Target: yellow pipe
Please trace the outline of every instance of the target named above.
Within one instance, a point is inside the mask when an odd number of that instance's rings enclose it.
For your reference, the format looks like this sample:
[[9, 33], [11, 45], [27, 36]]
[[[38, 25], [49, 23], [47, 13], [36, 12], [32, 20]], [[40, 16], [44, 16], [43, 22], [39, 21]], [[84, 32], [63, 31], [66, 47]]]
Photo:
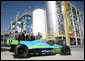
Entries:
[[68, 41], [68, 45], [70, 46], [70, 42], [69, 31], [69, 26], [68, 22], [67, 11], [66, 12], [67, 8], [66, 5], [67, 7], [66, 3], [68, 2], [64, 1], [61, 3], [63, 3], [64, 9], [64, 13], [66, 25], [67, 31], [67, 35], [68, 39], [67, 37]]

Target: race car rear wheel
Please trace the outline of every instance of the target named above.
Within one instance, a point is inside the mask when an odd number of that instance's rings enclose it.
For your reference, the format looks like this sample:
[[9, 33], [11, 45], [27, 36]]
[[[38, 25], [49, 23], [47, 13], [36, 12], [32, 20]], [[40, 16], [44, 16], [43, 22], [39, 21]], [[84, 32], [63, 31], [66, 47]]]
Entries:
[[63, 46], [61, 49], [60, 55], [71, 55], [71, 52], [70, 47], [66, 46]]
[[29, 52], [27, 46], [23, 45], [19, 45], [15, 48], [14, 53], [15, 55], [13, 56], [23, 58], [27, 57], [28, 54], [29, 56]]

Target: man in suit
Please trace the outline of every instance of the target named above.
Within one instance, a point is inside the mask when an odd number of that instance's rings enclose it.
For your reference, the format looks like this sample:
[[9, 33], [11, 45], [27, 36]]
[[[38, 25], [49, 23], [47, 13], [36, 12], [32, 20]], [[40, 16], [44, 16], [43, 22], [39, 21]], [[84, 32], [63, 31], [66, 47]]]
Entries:
[[19, 35], [18, 31], [15, 31], [14, 35], [15, 39], [15, 40], [19, 40]]
[[32, 34], [30, 37], [31, 37], [31, 41], [35, 40], [35, 37], [33, 33]]
[[38, 34], [36, 37], [37, 40], [41, 40], [42, 38], [42, 36], [39, 31]]
[[30, 41], [31, 39], [30, 34], [29, 32], [26, 36], [26, 41]]
[[23, 40], [21, 41], [25, 40], [24, 33], [21, 31], [19, 35], [19, 40]]

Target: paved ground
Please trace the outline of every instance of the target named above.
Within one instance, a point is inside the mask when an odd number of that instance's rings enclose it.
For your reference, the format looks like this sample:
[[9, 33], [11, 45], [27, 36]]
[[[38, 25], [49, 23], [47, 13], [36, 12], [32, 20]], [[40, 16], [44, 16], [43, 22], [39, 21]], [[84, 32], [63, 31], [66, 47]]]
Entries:
[[63, 55], [63, 56], [59, 54], [46, 56], [33, 56], [29, 58], [14, 58], [13, 54], [14, 55], [13, 53], [8, 51], [10, 49], [7, 47], [1, 47], [1, 60], [84, 60], [84, 48], [71, 48], [72, 52], [72, 55], [68, 55], [68, 56]]

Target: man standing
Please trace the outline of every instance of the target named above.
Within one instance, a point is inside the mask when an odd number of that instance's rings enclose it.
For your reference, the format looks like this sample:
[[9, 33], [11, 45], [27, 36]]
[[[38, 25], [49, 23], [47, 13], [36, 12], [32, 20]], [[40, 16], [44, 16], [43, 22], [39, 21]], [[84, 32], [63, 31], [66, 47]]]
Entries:
[[35, 40], [35, 37], [33, 33], [32, 32], [31, 41]]
[[15, 40], [19, 40], [19, 35], [18, 31], [15, 31], [15, 35], [14, 33]]
[[[16, 40], [20, 41], [19, 40], [19, 35], [18, 31], [14, 31], [16, 32], [13, 34], [13, 36], [15, 39]], [[10, 50], [11, 52], [14, 51], [14, 50], [16, 46], [17, 45], [10, 45]]]
[[19, 35], [19, 41], [22, 40], [24, 40], [24, 33], [21, 31]]
[[39, 31], [38, 34], [36, 37], [37, 40], [42, 40], [42, 34], [41, 36]]
[[31, 39], [30, 34], [29, 32], [26, 36], [26, 41], [30, 41]]
[[27, 37], [26, 30], [24, 30], [24, 36], [23, 34], [24, 40], [25, 42], [26, 40], [26, 35]]

